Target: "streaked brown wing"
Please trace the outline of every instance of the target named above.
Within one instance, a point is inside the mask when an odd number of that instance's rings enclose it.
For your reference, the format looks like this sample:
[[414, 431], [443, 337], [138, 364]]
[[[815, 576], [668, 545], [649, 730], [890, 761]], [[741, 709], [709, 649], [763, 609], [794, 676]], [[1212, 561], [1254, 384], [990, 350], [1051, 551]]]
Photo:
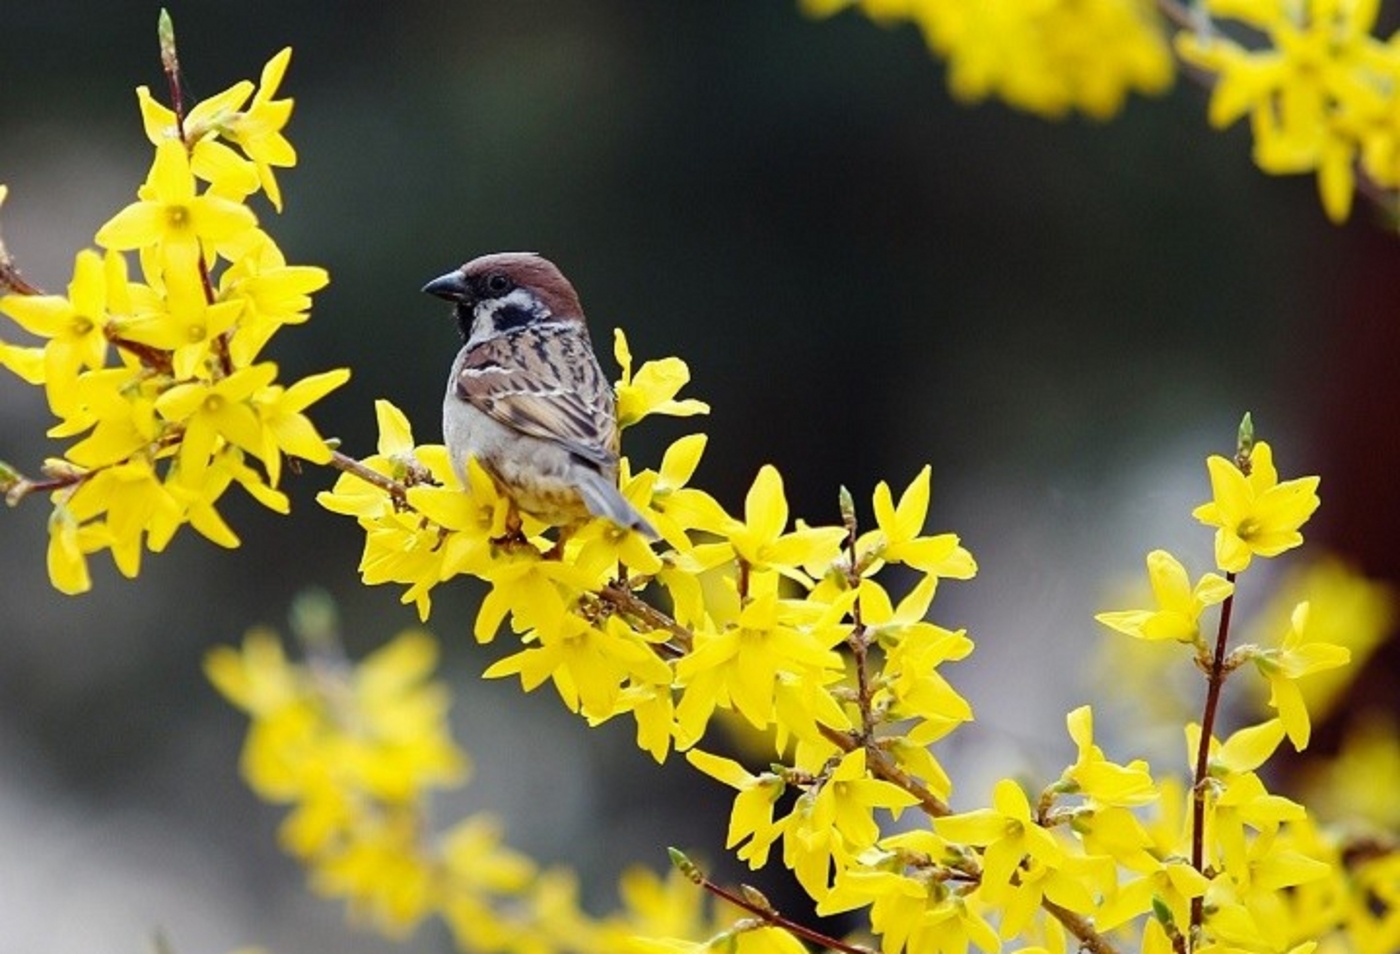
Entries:
[[617, 464], [614, 400], [585, 336], [576, 327], [537, 326], [484, 342], [471, 350], [456, 379], [456, 394], [498, 422], [530, 436], [558, 443], [574, 454], [607, 469]]

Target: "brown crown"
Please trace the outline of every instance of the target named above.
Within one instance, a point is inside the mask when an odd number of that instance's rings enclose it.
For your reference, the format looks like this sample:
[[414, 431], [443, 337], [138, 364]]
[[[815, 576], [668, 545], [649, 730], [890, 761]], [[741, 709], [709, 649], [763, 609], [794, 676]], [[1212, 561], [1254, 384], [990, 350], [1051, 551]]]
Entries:
[[583, 311], [576, 292], [571, 284], [552, 262], [535, 253], [527, 252], [499, 252], [474, 258], [461, 267], [461, 273], [469, 279], [492, 272], [503, 272], [518, 286], [530, 289], [548, 308], [555, 318], [584, 320]]

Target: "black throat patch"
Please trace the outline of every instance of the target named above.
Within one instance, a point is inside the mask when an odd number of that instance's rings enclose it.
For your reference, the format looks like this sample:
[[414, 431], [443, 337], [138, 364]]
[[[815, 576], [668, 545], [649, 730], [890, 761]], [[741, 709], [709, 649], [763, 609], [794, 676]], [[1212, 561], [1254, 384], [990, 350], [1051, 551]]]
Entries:
[[500, 305], [494, 312], [492, 318], [496, 331], [502, 333], [524, 327], [536, 320], [540, 317], [536, 311], [513, 303]]

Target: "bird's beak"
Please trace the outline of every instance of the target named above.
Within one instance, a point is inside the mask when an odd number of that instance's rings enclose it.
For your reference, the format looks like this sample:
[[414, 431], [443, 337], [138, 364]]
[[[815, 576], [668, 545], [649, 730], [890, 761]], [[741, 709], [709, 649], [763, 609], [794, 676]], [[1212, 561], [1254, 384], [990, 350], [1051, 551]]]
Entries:
[[449, 301], [460, 302], [470, 294], [470, 288], [460, 270], [454, 270], [427, 283], [420, 291]]

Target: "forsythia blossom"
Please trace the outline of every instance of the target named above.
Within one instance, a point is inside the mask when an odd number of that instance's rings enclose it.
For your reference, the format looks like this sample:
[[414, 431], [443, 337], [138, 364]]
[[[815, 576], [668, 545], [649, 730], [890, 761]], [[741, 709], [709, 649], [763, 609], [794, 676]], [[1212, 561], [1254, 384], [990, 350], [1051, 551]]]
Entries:
[[445, 685], [429, 680], [437, 658], [436, 643], [422, 631], [403, 632], [361, 662], [352, 663], [323, 639], [305, 663], [288, 659], [274, 633], [254, 629], [239, 648], [219, 647], [208, 655], [205, 671], [219, 691], [251, 719], [241, 758], [244, 778], [261, 797], [290, 808], [279, 834], [283, 847], [306, 865], [315, 891], [345, 900], [351, 912], [393, 936], [403, 936], [427, 916], [441, 916], [462, 949], [507, 954], [612, 954], [638, 933], [713, 933], [718, 925], [704, 917], [690, 884], [676, 874], [667, 885], [638, 870], [623, 877], [624, 909], [606, 921], [595, 921], [579, 907], [573, 876], [563, 871], [545, 871], [503, 843], [500, 823], [487, 814], [470, 815], [438, 833], [430, 829], [427, 799], [434, 790], [460, 787], [467, 779], [469, 762], [450, 737], [446, 718], [449, 699]]
[[[1076, 110], [1099, 120], [1118, 114], [1129, 92], [1158, 93], [1169, 87], [1173, 72], [1171, 49], [1211, 88], [1209, 122], [1220, 130], [1248, 116], [1257, 167], [1271, 174], [1315, 173], [1324, 212], [1336, 224], [1348, 218], [1359, 178], [1390, 193], [1400, 188], [1400, 33], [1384, 38], [1373, 34], [1381, 7], [1377, 0], [1302, 0], [1286, 3], [1245, 0], [1210, 0], [1185, 6], [1138, 0], [800, 0], [807, 12], [822, 17], [853, 6], [878, 23], [911, 22], [918, 26], [933, 54], [947, 61], [949, 88], [958, 99], [978, 101], [994, 96], [1017, 108], [1054, 120]], [[1171, 14], [1174, 43], [1159, 8]]]
[[1099, 120], [1119, 113], [1129, 92], [1160, 93], [1170, 85], [1173, 73], [1170, 53], [1154, 7], [1145, 0], [833, 0], [803, 0], [807, 11], [822, 16], [855, 5], [877, 21], [909, 20], [919, 26], [933, 52], [949, 61], [949, 86], [957, 98], [976, 102], [995, 95], [1013, 106], [1049, 118], [1060, 118], [1076, 110]]
[[[275, 363], [255, 360], [259, 350], [282, 325], [305, 322], [311, 294], [328, 282], [323, 269], [289, 267], [245, 200], [261, 188], [279, 205], [268, 166], [293, 164], [294, 154], [270, 144], [290, 114], [290, 100], [267, 102], [256, 97], [251, 111], [241, 110], [253, 84], [242, 83], [190, 109], [183, 140], [174, 113], [158, 105], [144, 87], [137, 94], [156, 155], [136, 200], [98, 229], [95, 242], [107, 252], [80, 251], [66, 295], [46, 295], [18, 289], [0, 298], [0, 312], [45, 342], [41, 348], [0, 344], [0, 363], [44, 389], [59, 422], [50, 433], [61, 438], [82, 437], [58, 460], [48, 463], [44, 481], [3, 480], [4, 491], [51, 490], [54, 505], [48, 558], [49, 578], [58, 589], [73, 594], [91, 587], [86, 557], [105, 548], [126, 576], [138, 574], [142, 549], [160, 552], [184, 523], [221, 547], [240, 542], [214, 507], [235, 483], [266, 507], [285, 513], [288, 500], [277, 488], [284, 455], [327, 464], [333, 455], [304, 411], [350, 377], [343, 368], [282, 386]], [[277, 84], [291, 54], [284, 49], [268, 67], [259, 96]], [[141, 281], [132, 280], [124, 252], [138, 252]]]
[[[485, 676], [516, 676], [526, 691], [546, 684], [591, 725], [631, 716], [638, 745], [659, 761], [678, 748], [691, 766], [734, 791], [725, 845], [755, 869], [777, 856], [824, 915], [860, 911], [883, 954], [1088, 950], [1232, 954], [1310, 954], [1315, 947], [1380, 954], [1400, 947], [1400, 890], [1392, 835], [1348, 843], [1317, 826], [1302, 803], [1269, 790], [1261, 772], [1284, 738], [1307, 745], [1311, 718], [1298, 679], [1342, 666], [1351, 655], [1306, 596], [1258, 643], [1228, 647], [1237, 574], [1302, 543], [1301, 527], [1318, 505], [1316, 476], [1280, 482], [1265, 442], [1207, 462], [1213, 497], [1193, 514], [1214, 528], [1218, 569], [1193, 583], [1177, 557], [1156, 549], [1146, 559], [1156, 607], [1099, 615], [1108, 627], [1136, 638], [1186, 646], [1207, 679], [1203, 719], [1186, 727], [1186, 771], [1154, 773], [1142, 757], [1115, 762], [1096, 741], [1094, 708], [1079, 706], [1065, 720], [1076, 754], [1069, 765], [997, 780], [989, 804], [953, 808], [954, 784], [932, 747], [974, 717], [944, 669], [973, 652], [971, 638], [927, 619], [941, 580], [972, 578], [978, 566], [955, 533], [926, 533], [932, 471], [925, 466], [899, 494], [878, 482], [864, 528], [853, 495], [843, 491], [828, 523], [794, 519], [778, 468], [760, 467], [737, 516], [693, 483], [708, 441], [699, 433], [674, 440], [655, 470], [620, 464], [620, 491], [661, 532], [655, 545], [600, 519], [563, 527], [512, 515], [512, 504], [476, 460], [457, 473], [441, 446], [416, 444], [405, 414], [377, 401], [378, 452], [362, 461], [335, 460], [344, 473], [318, 500], [365, 531], [359, 570], [365, 584], [395, 582], [426, 619], [436, 585], [470, 575], [487, 587], [472, 630], [477, 641], [509, 643]], [[271, 509], [287, 508], [277, 485], [284, 455], [327, 463], [333, 455], [304, 411], [347, 378], [338, 370], [279, 385], [276, 365], [258, 357], [280, 326], [302, 322], [325, 272], [288, 263], [244, 202], [259, 191], [281, 209], [275, 171], [296, 161], [283, 133], [292, 101], [277, 98], [290, 53], [282, 51], [254, 83], [240, 82], [179, 116], [137, 93], [156, 158], [136, 200], [98, 231], [106, 253], [80, 252], [67, 296], [38, 295], [15, 277], [1, 246], [2, 310], [45, 344], [0, 347], [0, 362], [46, 390], [59, 438], [79, 438], [38, 484], [0, 466], [6, 494], [51, 491], [49, 575], [66, 592], [90, 586], [86, 555], [105, 549], [129, 576], [185, 524], [222, 546], [238, 543], [214, 505], [235, 482]], [[357, 664], [346, 658], [323, 612], [298, 615], [307, 661], [292, 661], [265, 630], [208, 654], [206, 672], [220, 693], [250, 718], [241, 771], [259, 797], [288, 807], [279, 840], [307, 867], [313, 888], [393, 937], [439, 916], [461, 950], [526, 954], [802, 953], [801, 936], [829, 949], [862, 949], [791, 922], [750, 886], [726, 893], [685, 860], [667, 881], [634, 870], [623, 878], [623, 910], [603, 919], [583, 912], [576, 876], [540, 867], [504, 845], [497, 822], [475, 814], [435, 832], [427, 814], [432, 792], [464, 784], [470, 764], [448, 734], [449, 691], [432, 678], [438, 647], [424, 632], [404, 632]], [[1133, 0], [862, 0], [871, 15], [918, 19], [950, 64], [953, 86], [967, 96], [998, 95], [1045, 113], [1116, 111], [1128, 88], [1153, 89], [1169, 77], [1156, 28]], [[690, 372], [675, 356], [634, 366], [624, 334], [615, 335], [619, 423], [705, 413], [704, 403], [678, 396]], [[1222, 689], [1249, 663], [1264, 676], [1277, 717], [1216, 737]], [[1270, 34], [1326, 77], [1374, 11], [1316, 2], [1311, 15], [1342, 27], [1325, 56], [1312, 35]], [[758, 773], [712, 751], [720, 716], [757, 734], [768, 765]], [[1278, 19], [1286, 12], [1252, 0], [1212, 0], [1216, 14]], [[707, 914], [692, 886], [703, 885], [744, 909]], [[1221, 605], [1215, 644], [1201, 638], [1200, 616]], [[1292, 107], [1271, 114], [1295, 149]], [[132, 281], [124, 251], [136, 251], [142, 281]]]
[[1279, 482], [1269, 444], [1261, 441], [1252, 450], [1246, 475], [1238, 463], [1214, 454], [1207, 461], [1213, 499], [1195, 509], [1192, 514], [1203, 523], [1216, 527], [1215, 550], [1217, 565], [1226, 572], [1237, 573], [1246, 569], [1254, 556], [1273, 557], [1302, 544], [1300, 529], [1320, 504], [1317, 492], [1320, 478], [1313, 476]]
[[1400, 66], [1400, 48], [1372, 35], [1380, 4], [1345, 0], [1304, 0], [1298, 3], [1262, 3], [1237, 0], [1205, 0], [1204, 11], [1239, 22], [1263, 37], [1263, 43], [1246, 48], [1220, 31], [1182, 34], [1176, 47], [1186, 61], [1218, 77], [1210, 101], [1210, 124], [1221, 129], [1248, 115], [1254, 140], [1254, 160], [1262, 170], [1276, 174], [1315, 172], [1323, 206], [1331, 221], [1343, 222], [1350, 213], [1358, 165], [1373, 181], [1390, 188], [1400, 186], [1400, 92], [1394, 79]]
[[1155, 550], [1147, 555], [1148, 576], [1158, 605], [1156, 610], [1129, 611], [1102, 613], [1095, 616], [1098, 621], [1120, 632], [1148, 640], [1170, 639], [1193, 644], [1201, 642], [1198, 619], [1206, 607], [1220, 603], [1233, 592], [1233, 584], [1212, 573], [1207, 573], [1193, 587], [1182, 564], [1166, 550]]

